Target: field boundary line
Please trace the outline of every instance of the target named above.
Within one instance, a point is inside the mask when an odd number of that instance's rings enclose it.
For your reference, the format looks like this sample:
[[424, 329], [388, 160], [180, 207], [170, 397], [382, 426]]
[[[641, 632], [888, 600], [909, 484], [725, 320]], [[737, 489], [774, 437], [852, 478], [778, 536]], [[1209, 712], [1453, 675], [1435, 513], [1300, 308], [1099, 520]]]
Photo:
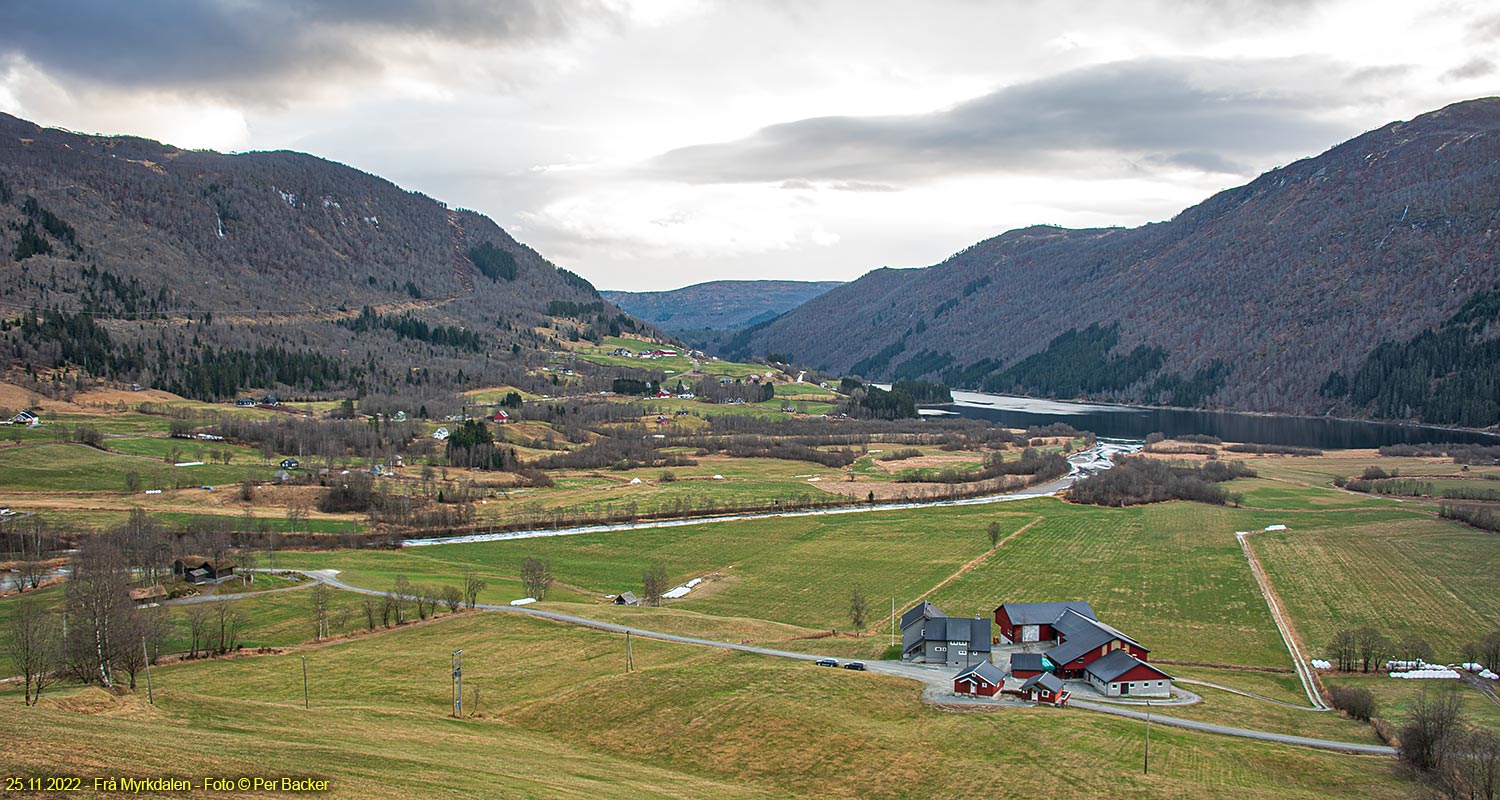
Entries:
[[1236, 531], [1235, 535], [1281, 635], [1285, 643], [1313, 710], [1324, 711], [1331, 710], [1322, 697], [1317, 687], [1315, 677], [1298, 644], [1296, 635], [1284, 613], [1267, 576], [1247, 540], [1253, 531]]
[[998, 541], [994, 546], [970, 561], [916, 598], [912, 603], [919, 602], [935, 593], [988, 559], [1014, 538], [1045, 519], [1045, 515], [1038, 515], [1027, 523]]

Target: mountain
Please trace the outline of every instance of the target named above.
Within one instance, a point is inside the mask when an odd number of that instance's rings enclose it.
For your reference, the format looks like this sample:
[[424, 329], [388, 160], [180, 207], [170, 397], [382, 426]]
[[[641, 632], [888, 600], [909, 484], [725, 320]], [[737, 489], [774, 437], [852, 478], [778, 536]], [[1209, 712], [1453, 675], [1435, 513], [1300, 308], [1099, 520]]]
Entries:
[[813, 282], [773, 280], [727, 281], [701, 283], [669, 291], [652, 292], [602, 291], [601, 295], [627, 312], [667, 331], [713, 330], [727, 331], [770, 320], [840, 285], [837, 281]]
[[253, 387], [298, 392], [433, 392], [485, 383], [523, 385], [540, 380], [534, 367], [564, 340], [652, 329], [603, 300], [586, 280], [554, 265], [478, 213], [455, 208], [349, 167], [292, 151], [233, 154], [184, 150], [137, 137], [82, 135], [40, 126], [0, 113], [0, 342], [26, 373], [68, 363], [97, 376], [137, 382], [207, 399], [221, 399]]
[[1500, 253], [1500, 98], [1486, 98], [1452, 105], [1407, 122], [1396, 122], [1217, 194], [1166, 222], [1134, 228], [1074, 229], [1040, 226], [1014, 230], [974, 245], [930, 268], [873, 271], [770, 322], [743, 331], [721, 346], [726, 355], [782, 351], [808, 367], [875, 378], [938, 378], [960, 387], [1050, 396], [1301, 413], [1337, 413], [1484, 425], [1500, 422], [1500, 381], [1487, 357], [1500, 326]]

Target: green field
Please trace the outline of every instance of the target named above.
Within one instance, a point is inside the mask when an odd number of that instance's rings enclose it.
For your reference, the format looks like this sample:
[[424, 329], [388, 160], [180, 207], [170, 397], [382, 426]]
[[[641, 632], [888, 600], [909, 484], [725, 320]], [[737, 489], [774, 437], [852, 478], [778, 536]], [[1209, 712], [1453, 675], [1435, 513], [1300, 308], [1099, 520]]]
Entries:
[[[1004, 784], [1008, 793], [1056, 795], [1063, 779], [1069, 795], [1131, 798], [1229, 795], [1246, 798], [1403, 797], [1410, 791], [1389, 760], [1362, 758], [1156, 727], [1152, 731], [1152, 775], [1141, 775], [1142, 725], [1078, 711], [1039, 709], [993, 714], [951, 714], [922, 705], [909, 681], [638, 639], [634, 644], [635, 672], [625, 673], [622, 637], [496, 614], [468, 615], [299, 653], [162, 667], [154, 671], [157, 704], [147, 707], [139, 694], [113, 699], [94, 690], [57, 692], [39, 709], [26, 710], [26, 726], [0, 728], [10, 774], [253, 775], [312, 774], [333, 779], [332, 796], [371, 798], [507, 796], [548, 797], [885, 797], [978, 795]], [[450, 720], [450, 650], [464, 649], [466, 701], [477, 688], [479, 717]], [[302, 654], [307, 658], [311, 710], [302, 707]]]
[[31, 446], [0, 449], [0, 484], [13, 491], [91, 491], [124, 492], [127, 473], [134, 472], [140, 476], [142, 489], [165, 489], [204, 485], [236, 484], [248, 475], [257, 479], [270, 478], [271, 468], [263, 466], [205, 464], [191, 467], [176, 467], [156, 459], [105, 452], [79, 444], [39, 444]]
[[1500, 540], [1494, 534], [1427, 517], [1406, 516], [1386, 521], [1322, 520], [1332, 524], [1309, 531], [1304, 516], [1289, 520], [1289, 531], [1258, 533], [1249, 539], [1269, 573], [1279, 594], [1312, 652], [1319, 653], [1337, 630], [1371, 625], [1381, 630], [1393, 641], [1407, 635], [1420, 635], [1431, 644], [1442, 661], [1457, 661], [1460, 647], [1500, 627]]

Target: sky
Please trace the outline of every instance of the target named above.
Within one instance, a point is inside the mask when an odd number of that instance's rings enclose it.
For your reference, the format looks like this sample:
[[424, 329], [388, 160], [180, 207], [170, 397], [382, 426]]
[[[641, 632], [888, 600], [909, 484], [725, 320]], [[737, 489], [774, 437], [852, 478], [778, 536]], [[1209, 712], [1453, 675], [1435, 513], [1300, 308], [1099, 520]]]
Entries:
[[0, 111], [71, 131], [138, 134], [182, 147], [231, 151], [292, 149], [346, 163], [457, 206], [480, 211], [549, 258], [607, 289], [662, 290], [714, 279], [850, 280], [874, 268], [928, 266], [983, 239], [1026, 225], [1131, 226], [1165, 219], [1221, 190], [1375, 128], [1465, 99], [1500, 94], [1500, 8], [1489, 2], [1264, 0], [1068, 2], [1064, 0], [740, 0], [131, 0], [0, 0]]

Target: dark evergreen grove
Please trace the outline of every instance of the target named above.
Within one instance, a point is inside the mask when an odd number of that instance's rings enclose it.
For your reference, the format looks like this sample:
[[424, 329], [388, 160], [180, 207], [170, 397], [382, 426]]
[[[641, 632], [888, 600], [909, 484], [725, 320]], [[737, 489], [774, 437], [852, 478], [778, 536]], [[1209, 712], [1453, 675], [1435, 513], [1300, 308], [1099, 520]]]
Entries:
[[1419, 419], [1431, 423], [1483, 427], [1500, 422], [1500, 329], [1500, 291], [1475, 292], [1459, 310], [1436, 330], [1426, 331], [1404, 341], [1389, 341], [1375, 348], [1350, 378], [1334, 372], [1323, 385], [1323, 394], [1337, 398], [1346, 392], [1349, 405], [1376, 417]]

